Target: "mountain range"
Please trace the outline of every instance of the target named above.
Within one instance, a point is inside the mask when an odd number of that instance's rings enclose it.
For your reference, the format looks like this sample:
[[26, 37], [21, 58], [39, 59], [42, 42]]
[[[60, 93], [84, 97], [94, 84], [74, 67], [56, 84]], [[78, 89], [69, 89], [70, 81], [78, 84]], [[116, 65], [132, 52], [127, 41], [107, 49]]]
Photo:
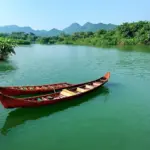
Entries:
[[20, 32], [31, 33], [29, 32], [33, 33], [38, 36], [57, 36], [61, 34], [62, 33], [68, 34], [72, 34], [76, 32], [88, 32], [90, 31], [95, 32], [102, 29], [109, 30], [111, 30], [117, 27], [117, 25], [111, 24], [105, 24], [101, 23], [95, 24], [88, 22], [86, 23], [82, 26], [80, 24], [76, 23], [71, 24], [70, 26], [62, 30], [59, 30], [54, 28], [48, 31], [46, 30], [35, 30], [30, 27], [20, 27], [16, 25], [10, 25], [4, 26], [0, 26], [0, 33], [5, 33]]

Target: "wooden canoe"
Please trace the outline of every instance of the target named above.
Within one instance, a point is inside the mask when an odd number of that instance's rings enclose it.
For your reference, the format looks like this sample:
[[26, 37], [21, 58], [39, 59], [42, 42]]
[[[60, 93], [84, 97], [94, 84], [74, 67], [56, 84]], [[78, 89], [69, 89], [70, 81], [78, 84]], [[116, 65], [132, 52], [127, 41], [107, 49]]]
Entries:
[[0, 94], [0, 100], [2, 104], [5, 108], [11, 108], [28, 107], [36, 107], [40, 106], [53, 104], [56, 103], [67, 100], [70, 100], [75, 98], [80, 97], [84, 95], [97, 89], [106, 83], [110, 77], [110, 73], [108, 71], [103, 77], [99, 78], [99, 79], [84, 83], [78, 84], [71, 86], [68, 87], [61, 90], [61, 91], [50, 94], [49, 94], [38, 96], [26, 98], [14, 98], [10, 96], [5, 95], [1, 93]]
[[16, 86], [4, 87], [0, 87], [0, 92], [4, 94], [4, 95], [15, 96], [20, 95], [24, 95], [37, 94], [50, 92], [59, 90], [73, 85], [74, 84], [64, 83], [58, 83], [56, 84], [49, 84], [45, 85], [29, 86]]
[[97, 90], [86, 95], [82, 98], [80, 98], [76, 100], [69, 101], [65, 101], [60, 103], [58, 103], [54, 105], [49, 105], [41, 107], [37, 109], [29, 108], [24, 109], [22, 108], [15, 109], [9, 112], [9, 114], [5, 120], [5, 123], [0, 128], [0, 134], [5, 135], [5, 136], [14, 128], [19, 125], [21, 125], [28, 121], [35, 120], [46, 117], [51, 115], [65, 110], [66, 109], [78, 106], [84, 103], [85, 102], [90, 102], [92, 99], [93, 98], [99, 95], [100, 96], [105, 96], [105, 99], [102, 100], [106, 101], [107, 97], [108, 93], [109, 95], [109, 90], [107, 87], [103, 86]]

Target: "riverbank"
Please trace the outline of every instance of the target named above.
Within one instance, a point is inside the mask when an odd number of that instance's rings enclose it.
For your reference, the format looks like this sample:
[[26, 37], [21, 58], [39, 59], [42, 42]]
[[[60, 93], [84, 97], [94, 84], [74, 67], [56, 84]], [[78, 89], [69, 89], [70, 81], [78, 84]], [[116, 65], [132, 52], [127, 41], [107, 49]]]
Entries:
[[129, 23], [125, 23], [121, 25], [112, 30], [100, 30], [96, 32], [81, 32], [73, 33], [72, 35], [62, 34], [60, 36], [48, 37], [44, 37], [36, 36], [35, 34], [31, 33], [25, 33], [21, 32], [9, 34], [0, 34], [0, 40], [7, 40], [15, 42], [19, 45], [28, 45], [33, 43], [48, 44], [64, 44], [68, 45], [69, 44], [74, 45], [78, 45], [97, 46], [95, 47], [104, 46], [123, 45], [150, 45], [150, 22], [146, 21], [138, 21], [140, 22]]

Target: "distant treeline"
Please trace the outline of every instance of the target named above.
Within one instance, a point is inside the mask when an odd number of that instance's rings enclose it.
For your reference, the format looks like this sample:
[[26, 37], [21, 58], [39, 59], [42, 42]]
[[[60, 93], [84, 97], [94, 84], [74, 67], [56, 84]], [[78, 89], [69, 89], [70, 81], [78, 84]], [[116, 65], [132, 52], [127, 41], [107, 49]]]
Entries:
[[23, 32], [14, 32], [10, 34], [8, 34], [0, 33], [0, 41], [4, 41], [10, 43], [14, 43], [20, 45], [27, 45], [31, 44], [31, 43], [36, 41], [37, 37], [38, 36], [36, 36], [32, 33], [28, 34]]
[[32, 33], [28, 34], [23, 32], [15, 32], [11, 34], [0, 34], [0, 41], [2, 40], [14, 42], [17, 44], [29, 44], [33, 43], [48, 44], [63, 44], [82, 45], [100, 46], [115, 45], [150, 45], [150, 22], [146, 21], [138, 21], [140, 22], [128, 23], [124, 23], [113, 30], [100, 30], [96, 32], [78, 32], [71, 35], [67, 35], [62, 33], [60, 36], [50, 37], [39, 37]]

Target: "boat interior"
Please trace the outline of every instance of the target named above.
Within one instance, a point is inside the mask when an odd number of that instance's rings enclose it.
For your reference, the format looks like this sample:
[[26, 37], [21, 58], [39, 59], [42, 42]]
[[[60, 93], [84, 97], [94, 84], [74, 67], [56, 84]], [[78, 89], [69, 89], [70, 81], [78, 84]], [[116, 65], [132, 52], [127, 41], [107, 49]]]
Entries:
[[44, 101], [55, 100], [63, 98], [72, 96], [76, 95], [92, 90], [92, 89], [97, 87], [101, 85], [103, 83], [99, 81], [95, 81], [97, 82], [93, 82], [82, 85], [81, 86], [75, 87], [68, 89], [63, 88], [65, 89], [63, 89], [59, 92], [51, 94], [43, 95], [42, 97], [40, 96], [35, 97], [33, 98], [34, 97], [24, 99], [24, 100], [33, 101], [39, 101], [37, 102]]
[[16, 87], [18, 86], [12, 87], [9, 88], [13, 89], [26, 90], [46, 90], [56, 88], [56, 89], [59, 88], [67, 87], [71, 85], [72, 84], [66, 83], [63, 83], [59, 84], [48, 85], [36, 86], [20, 86]]

